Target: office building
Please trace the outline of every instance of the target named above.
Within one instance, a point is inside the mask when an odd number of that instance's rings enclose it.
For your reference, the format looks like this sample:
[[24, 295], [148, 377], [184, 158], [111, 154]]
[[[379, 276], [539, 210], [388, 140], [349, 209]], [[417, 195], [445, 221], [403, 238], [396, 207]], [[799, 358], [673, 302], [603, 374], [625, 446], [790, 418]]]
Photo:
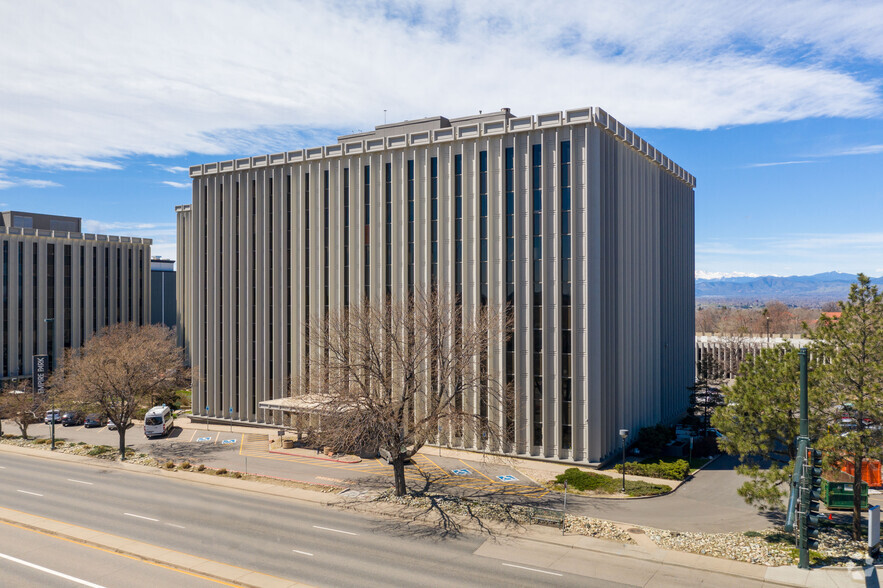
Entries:
[[460, 298], [467, 313], [482, 304], [506, 309], [514, 324], [508, 341], [490, 341], [487, 361], [492, 377], [514, 389], [514, 402], [494, 404], [487, 417], [512, 435], [490, 448], [479, 438], [460, 438], [457, 447], [586, 464], [601, 461], [618, 450], [620, 428], [632, 430], [676, 417], [686, 409], [693, 372], [694, 344], [694, 177], [598, 107], [532, 116], [516, 117], [508, 111], [450, 119], [441, 116], [379, 126], [373, 131], [339, 137], [337, 144], [190, 167], [193, 203], [178, 207], [179, 314], [186, 323], [179, 331], [195, 370], [193, 397], [196, 415], [241, 422], [281, 424], [283, 399], [310, 346], [303, 335], [306, 322], [326, 309], [407, 296], [408, 291], [433, 287]]
[[0, 257], [3, 299], [0, 339], [2, 343], [1, 374], [4, 379], [28, 376], [32, 373], [32, 357], [36, 354], [49, 354], [52, 366], [56, 365], [65, 348], [82, 346], [87, 338], [104, 327], [119, 322], [148, 323], [150, 309], [149, 266], [151, 240], [136, 238], [82, 233], [80, 218], [11, 211], [0, 213]]
[[154, 324], [161, 324], [170, 328], [175, 328], [177, 321], [176, 292], [176, 274], [174, 266], [175, 261], [155, 256], [151, 259], [151, 313], [150, 322]]

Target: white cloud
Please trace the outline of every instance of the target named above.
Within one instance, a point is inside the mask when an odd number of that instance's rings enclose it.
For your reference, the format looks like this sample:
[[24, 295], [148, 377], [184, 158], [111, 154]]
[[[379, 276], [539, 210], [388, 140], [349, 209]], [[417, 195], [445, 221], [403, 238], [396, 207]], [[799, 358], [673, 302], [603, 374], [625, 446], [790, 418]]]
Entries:
[[707, 272], [733, 273], [738, 272], [761, 275], [812, 274], [831, 270], [852, 273], [875, 273], [872, 269], [883, 266], [883, 233], [844, 233], [784, 234], [773, 237], [749, 238], [732, 242], [713, 241], [696, 243], [696, 267], [713, 268]]
[[169, 236], [174, 237], [176, 233], [176, 227], [175, 223], [154, 223], [120, 222], [110, 222], [92, 219], [83, 219], [82, 224], [83, 231], [87, 233], [142, 237], [145, 238], [157, 238], [154, 236]]
[[[881, 99], [877, 83], [854, 71], [856, 59], [879, 60], [883, 55], [883, 5], [815, 1], [771, 3], [682, 2], [678, 5], [599, 1], [591, 3], [521, 2], [501, 10], [496, 2], [421, 3], [414, 0], [361, 2], [179, 2], [170, 0], [115, 5], [113, 10], [99, 10], [87, 0], [58, 3], [35, 1], [15, 4], [14, 17], [0, 20], [0, 51], [4, 56], [4, 74], [0, 80], [0, 161], [71, 167], [119, 167], [112, 159], [135, 154], [170, 156], [185, 153], [265, 152], [333, 142], [334, 134], [317, 129], [363, 130], [381, 122], [386, 108], [390, 122], [439, 114], [459, 116], [509, 105], [517, 115], [590, 105], [600, 105], [630, 126], [698, 129], [824, 116], [863, 117], [881, 114]], [[802, 60], [790, 57], [797, 48]]]
[[863, 155], [883, 153], [883, 144], [874, 144], [872, 145], [858, 146], [835, 153], [834, 155]]
[[799, 160], [795, 161], [772, 162], [764, 163], [759, 163], [749, 164], [743, 167], [750, 168], [758, 168], [779, 166], [792, 165], [802, 164], [817, 163], [817, 161], [809, 160]]
[[741, 277], [758, 277], [759, 275], [754, 273], [738, 272], [719, 272], [711, 271], [695, 270], [695, 279], [715, 279]]
[[189, 188], [193, 185], [191, 183], [183, 182], [166, 181], [162, 181], [161, 183], [169, 186], [175, 188], [183, 189], [184, 188]]
[[61, 187], [62, 185], [56, 182], [46, 180], [32, 179], [11, 177], [0, 173], [0, 189], [7, 189], [16, 187], [41, 188]]

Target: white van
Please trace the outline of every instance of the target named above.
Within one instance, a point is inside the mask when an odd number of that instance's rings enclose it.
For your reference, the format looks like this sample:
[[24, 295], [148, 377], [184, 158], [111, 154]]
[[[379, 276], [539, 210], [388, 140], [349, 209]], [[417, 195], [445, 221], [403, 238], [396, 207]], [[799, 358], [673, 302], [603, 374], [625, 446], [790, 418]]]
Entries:
[[157, 437], [161, 437], [167, 434], [171, 429], [173, 425], [173, 419], [171, 411], [167, 405], [157, 406], [152, 408], [146, 413], [144, 423], [144, 433], [147, 438]]

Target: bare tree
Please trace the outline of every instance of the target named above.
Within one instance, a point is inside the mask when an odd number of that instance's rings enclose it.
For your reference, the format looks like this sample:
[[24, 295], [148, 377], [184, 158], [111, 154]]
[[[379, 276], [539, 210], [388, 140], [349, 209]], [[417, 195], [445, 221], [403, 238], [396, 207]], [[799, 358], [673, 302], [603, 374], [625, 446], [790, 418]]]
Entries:
[[484, 307], [465, 314], [462, 307], [436, 295], [417, 292], [407, 301], [353, 306], [311, 320], [308, 334], [313, 354], [292, 390], [296, 394], [308, 394], [321, 409], [321, 425], [315, 434], [318, 441], [339, 451], [388, 451], [394, 469], [395, 493], [400, 496], [406, 493], [404, 463], [428, 442], [442, 442], [447, 434], [472, 435], [481, 442], [497, 442], [501, 428], [500, 419], [490, 416], [503, 402], [500, 383], [493, 377], [487, 365], [488, 341], [499, 341], [504, 330], [502, 314]]
[[181, 349], [176, 346], [175, 337], [172, 331], [160, 325], [117, 324], [106, 328], [88, 340], [82, 348], [67, 350], [61, 366], [52, 376], [53, 385], [71, 400], [94, 406], [117, 426], [120, 457], [125, 460], [125, 434], [137, 409], [146, 407], [155, 397], [175, 388], [183, 379], [183, 357]]
[[6, 418], [13, 421], [20, 429], [22, 438], [28, 439], [27, 431], [30, 425], [42, 422], [45, 400], [42, 396], [36, 395], [31, 391], [29, 384], [19, 383], [14, 385], [6, 384], [0, 394], [0, 418]]

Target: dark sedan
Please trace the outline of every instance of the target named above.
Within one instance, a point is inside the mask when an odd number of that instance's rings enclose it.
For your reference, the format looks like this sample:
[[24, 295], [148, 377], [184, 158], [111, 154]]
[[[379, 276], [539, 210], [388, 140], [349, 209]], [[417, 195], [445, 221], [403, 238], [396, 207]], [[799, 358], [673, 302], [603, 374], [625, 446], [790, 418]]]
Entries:
[[102, 427], [106, 425], [107, 419], [102, 415], [97, 414], [93, 413], [86, 416], [84, 422], [84, 426], [87, 428]]
[[78, 411], [67, 411], [62, 414], [61, 420], [61, 424], [66, 427], [80, 425], [84, 424], [84, 419], [83, 414]]

